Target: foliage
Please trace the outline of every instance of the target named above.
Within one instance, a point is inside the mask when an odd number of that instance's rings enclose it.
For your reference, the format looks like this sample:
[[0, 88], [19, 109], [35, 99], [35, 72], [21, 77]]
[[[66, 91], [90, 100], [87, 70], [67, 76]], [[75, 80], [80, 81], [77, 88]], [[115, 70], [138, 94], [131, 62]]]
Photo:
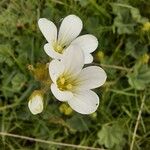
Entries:
[[[144, 95], [146, 98], [139, 125], [137, 130], [137, 134], [134, 145], [134, 150], [149, 150], [150, 144], [150, 118], [148, 118], [150, 110], [150, 69], [149, 65], [150, 31], [150, 8], [150, 1], [148, 0], [86, 0], [5, 0], [0, 1], [0, 79], [0, 130], [3, 132], [8, 132], [47, 140], [51, 140], [66, 143], [86, 145], [106, 148], [114, 150], [120, 150], [129, 149], [131, 144], [134, 129], [142, 98]], [[103, 67], [107, 73], [108, 78], [106, 84], [101, 88], [96, 90], [100, 97], [101, 102], [97, 112], [88, 116], [84, 115], [80, 115], [76, 112], [66, 115], [60, 111], [60, 103], [52, 95], [50, 91], [45, 96], [45, 104], [43, 113], [36, 116], [32, 115], [27, 107], [28, 99], [33, 90], [38, 89], [42, 86], [36, 78], [33, 78], [32, 72], [28, 66], [32, 64], [35, 68], [41, 64], [46, 64], [50, 60], [43, 50], [43, 46], [46, 41], [40, 32], [37, 25], [37, 21], [41, 16], [60, 24], [62, 18], [70, 14], [77, 14], [83, 21], [84, 25], [84, 29], [81, 34], [89, 33], [95, 35], [99, 41], [99, 46], [96, 52], [94, 52], [94, 62]], [[36, 143], [21, 139], [17, 139], [10, 137], [0, 136], [0, 148], [5, 149], [60, 149], [56, 146], [53, 146], [36, 142]]]
[[122, 148], [125, 144], [125, 140], [123, 136], [124, 134], [124, 129], [120, 126], [116, 124], [112, 124], [114, 125], [112, 126], [105, 125], [101, 127], [103, 128], [98, 132], [99, 143], [104, 145], [107, 147], [105, 148], [113, 149], [118, 150], [116, 149], [121, 149], [121, 146]]

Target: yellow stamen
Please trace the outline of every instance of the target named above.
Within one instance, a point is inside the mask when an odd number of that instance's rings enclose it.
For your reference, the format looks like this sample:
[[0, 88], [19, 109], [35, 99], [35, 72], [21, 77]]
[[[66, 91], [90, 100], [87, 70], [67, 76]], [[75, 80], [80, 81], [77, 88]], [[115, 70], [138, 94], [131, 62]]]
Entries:
[[62, 52], [63, 48], [59, 45], [58, 44], [56, 48], [58, 52]]
[[63, 46], [57, 43], [54, 43], [53, 46], [54, 50], [59, 53], [62, 53], [64, 48], [63, 47]]
[[66, 85], [66, 88], [69, 90], [71, 90], [73, 86], [71, 85], [73, 84], [70, 84]]
[[72, 91], [75, 85], [75, 80], [74, 79], [69, 77], [69, 75], [65, 74], [66, 75], [62, 74], [57, 80], [57, 87], [62, 91], [66, 91], [64, 90], [71, 91]]
[[63, 78], [60, 78], [60, 83], [63, 85], [65, 82], [65, 78], [61, 77]]

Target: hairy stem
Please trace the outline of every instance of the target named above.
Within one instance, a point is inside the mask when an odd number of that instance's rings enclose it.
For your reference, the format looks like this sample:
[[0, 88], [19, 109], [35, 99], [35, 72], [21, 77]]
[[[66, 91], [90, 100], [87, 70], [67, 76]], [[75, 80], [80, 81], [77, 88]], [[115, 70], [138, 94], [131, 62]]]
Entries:
[[134, 130], [132, 138], [132, 141], [130, 146], [130, 150], [133, 150], [135, 140], [138, 127], [138, 126], [140, 122], [141, 117], [143, 108], [144, 107], [145, 99], [145, 94], [142, 99], [141, 105], [140, 108], [137, 119]]
[[75, 148], [82, 149], [97, 150], [106, 150], [101, 148], [96, 148], [85, 146], [70, 144], [57, 142], [44, 140], [35, 138], [33, 138], [25, 136], [13, 134], [4, 132], [0, 132], [0, 135], [5, 136], [7, 136], [17, 138], [23, 139], [31, 141], [38, 142], [42, 143], [55, 145], [60, 146], [70, 147]]

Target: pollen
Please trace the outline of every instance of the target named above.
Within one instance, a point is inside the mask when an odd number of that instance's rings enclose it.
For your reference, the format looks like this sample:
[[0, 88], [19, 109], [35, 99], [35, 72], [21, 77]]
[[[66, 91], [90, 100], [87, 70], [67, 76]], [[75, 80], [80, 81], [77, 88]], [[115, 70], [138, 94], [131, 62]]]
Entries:
[[73, 86], [71, 85], [73, 84], [69, 84], [65, 87], [69, 90], [71, 90]]
[[65, 82], [65, 78], [61, 77], [63, 78], [60, 78], [60, 83], [63, 85]]

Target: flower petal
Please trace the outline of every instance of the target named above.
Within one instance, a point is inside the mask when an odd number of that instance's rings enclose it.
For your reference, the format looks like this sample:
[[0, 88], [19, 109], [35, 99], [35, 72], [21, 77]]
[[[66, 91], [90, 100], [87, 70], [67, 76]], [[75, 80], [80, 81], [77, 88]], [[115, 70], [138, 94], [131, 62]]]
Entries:
[[79, 47], [74, 45], [70, 45], [65, 51], [63, 54], [62, 58], [61, 60], [65, 67], [65, 72], [70, 73], [68, 74], [76, 75], [80, 72], [84, 65], [84, 55], [82, 51]]
[[52, 44], [50, 43], [48, 43], [44, 45], [44, 49], [47, 55], [55, 59], [61, 59], [62, 55], [61, 54], [56, 52], [53, 48]]
[[65, 67], [60, 61], [56, 60], [52, 60], [49, 65], [49, 73], [51, 78], [54, 83], [56, 83], [57, 78], [62, 74], [63, 74]]
[[86, 91], [84, 91], [76, 93], [73, 97], [72, 99], [68, 100], [68, 104], [72, 107], [71, 108], [78, 112], [82, 114], [90, 114], [94, 112], [95, 112], [99, 105], [99, 99], [98, 95], [94, 92], [90, 90]]
[[78, 47], [82, 47], [81, 48], [84, 52], [85, 53], [90, 53], [94, 51], [95, 51], [98, 46], [98, 41], [96, 37], [92, 35], [88, 34], [84, 35], [78, 37], [74, 40], [73, 40], [71, 44], [76, 44], [80, 46]]
[[45, 18], [41, 18], [38, 20], [38, 24], [40, 29], [47, 41], [51, 43], [56, 41], [57, 37], [57, 29], [54, 23], [50, 21]]
[[93, 61], [93, 56], [91, 54], [87, 53], [84, 54], [85, 59], [84, 57], [84, 63], [87, 64], [94, 62]]
[[87, 67], [83, 69], [78, 77], [78, 85], [77, 90], [84, 90], [93, 89], [98, 87], [104, 84], [106, 80], [107, 76], [104, 70], [101, 68], [97, 66], [89, 66], [91, 67]]
[[83, 25], [81, 19], [75, 15], [70, 15], [66, 17], [65, 17], [62, 22], [60, 28], [58, 36], [58, 42], [64, 45], [66, 45], [70, 44], [71, 41], [77, 37], [80, 33], [82, 29]]
[[73, 96], [72, 92], [68, 91], [60, 91], [54, 83], [52, 83], [51, 86], [51, 90], [54, 96], [60, 101], [67, 101], [67, 100], [72, 98]]

